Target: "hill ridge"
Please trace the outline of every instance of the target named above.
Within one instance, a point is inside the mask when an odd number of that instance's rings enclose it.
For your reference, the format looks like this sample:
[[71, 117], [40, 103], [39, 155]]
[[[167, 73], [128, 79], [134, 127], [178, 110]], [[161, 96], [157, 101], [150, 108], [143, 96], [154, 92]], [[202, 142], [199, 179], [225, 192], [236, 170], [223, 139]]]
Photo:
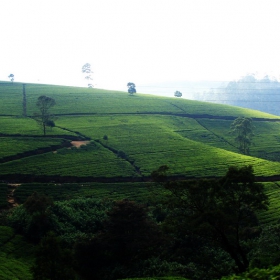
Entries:
[[[9, 137], [14, 140], [12, 144], [2, 143], [0, 158], [2, 162], [0, 174], [5, 175], [10, 174], [10, 178], [16, 177], [21, 173], [34, 178], [43, 175], [67, 178], [72, 175], [86, 179], [87, 178], [116, 178], [112, 180], [128, 180], [125, 178], [147, 178], [152, 171], [165, 164], [171, 167], [175, 175], [199, 176], [222, 175], [229, 165], [238, 165], [251, 164], [256, 167], [258, 175], [280, 175], [280, 137], [278, 136], [280, 117], [269, 114], [242, 108], [185, 99], [138, 94], [131, 96], [127, 92], [61, 86], [25, 84], [25, 91], [27, 98], [27, 112], [28, 118], [22, 118], [22, 84], [5, 86], [0, 84], [0, 138]], [[48, 132], [46, 138], [58, 145], [57, 139], [74, 140], [88, 139], [97, 144], [76, 150], [61, 149], [55, 156], [47, 152], [36, 156], [8, 162], [9, 159], [14, 159], [27, 155], [31, 149], [35, 151], [37, 146], [43, 151], [44, 142], [40, 140], [42, 132], [32, 117], [38, 110], [36, 106], [36, 99], [43, 94], [55, 99], [56, 103], [51, 112], [56, 117], [55, 122], [56, 126]], [[252, 157], [246, 157], [239, 153], [233, 143], [235, 138], [228, 136], [225, 132], [229, 130], [231, 122], [239, 116], [251, 117], [257, 127], [256, 144], [252, 149]], [[31, 136], [36, 144], [34, 148], [23, 141]], [[48, 143], [46, 147], [54, 144]]]

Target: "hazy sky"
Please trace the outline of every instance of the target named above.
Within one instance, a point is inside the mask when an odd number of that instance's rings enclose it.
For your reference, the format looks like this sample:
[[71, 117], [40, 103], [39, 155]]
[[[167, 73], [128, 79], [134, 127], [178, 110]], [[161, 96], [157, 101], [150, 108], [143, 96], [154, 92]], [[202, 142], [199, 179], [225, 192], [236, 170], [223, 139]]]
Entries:
[[230, 80], [252, 72], [266, 73], [280, 78], [280, 0], [274, 0], [76, 0], [1, 0], [0, 11], [1, 40], [0, 51], [0, 80], [7, 80], [7, 76], [13, 72], [16, 81], [77, 85], [87, 85], [81, 73], [82, 66], [87, 62], [92, 65], [94, 84], [100, 88], [113, 88], [126, 90], [126, 83], [130, 81], [138, 85], [144, 85], [155, 82], [181, 80]]

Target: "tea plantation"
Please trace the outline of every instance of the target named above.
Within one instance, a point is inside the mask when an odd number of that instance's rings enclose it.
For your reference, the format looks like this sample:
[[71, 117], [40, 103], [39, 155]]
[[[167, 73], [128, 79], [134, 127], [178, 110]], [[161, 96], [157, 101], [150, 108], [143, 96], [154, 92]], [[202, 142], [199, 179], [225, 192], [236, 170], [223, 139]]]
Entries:
[[[189, 177], [221, 176], [230, 165], [253, 165], [257, 176], [272, 176], [280, 174], [280, 165], [277, 160], [279, 144], [277, 131], [279, 126], [278, 117], [264, 113], [247, 109], [174, 98], [169, 98], [140, 94], [131, 96], [126, 93], [94, 89], [32, 84], [26, 84], [25, 89], [27, 104], [27, 117], [23, 117], [22, 98], [22, 84], [10, 84], [4, 83], [0, 85], [1, 103], [0, 132], [3, 137], [0, 153], [1, 158], [15, 155], [10, 161], [2, 161], [0, 175], [4, 179], [9, 178], [16, 181], [20, 174], [24, 174], [25, 178], [37, 176], [54, 176], [78, 178], [148, 177], [153, 170], [166, 163], [173, 174]], [[247, 116], [254, 119], [255, 130], [254, 145], [251, 150], [251, 156], [240, 155], [233, 140], [233, 136], [228, 133], [231, 121], [239, 116]], [[55, 127], [48, 130], [45, 139], [39, 138], [42, 134], [41, 129], [32, 117], [36, 110], [36, 100], [39, 96], [44, 94], [55, 99], [56, 103], [52, 111], [55, 116]], [[47, 151], [43, 154], [35, 153], [37, 149], [57, 145], [63, 138], [69, 141], [74, 140], [91, 139], [91, 145], [83, 149], [56, 149]], [[23, 152], [30, 152], [28, 156], [24, 156]]]
[[[254, 110], [224, 105], [177, 98], [168, 98], [138, 93], [134, 95], [118, 91], [38, 84], [0, 83], [0, 209], [4, 214], [0, 216], [0, 220], [6, 221], [5, 211], [10, 211], [7, 199], [8, 192], [17, 204], [22, 205], [33, 193], [44, 194], [55, 202], [60, 202], [63, 210], [63, 202], [83, 198], [115, 201], [125, 199], [131, 200], [151, 206], [157, 195], [166, 195], [166, 190], [152, 183], [151, 173], [163, 165], [169, 166], [168, 174], [173, 178], [183, 179], [204, 178], [218, 178], [224, 175], [230, 166], [240, 167], [249, 165], [253, 167], [257, 180], [264, 182], [265, 190], [270, 202], [268, 211], [257, 213], [261, 226], [277, 225], [279, 221], [280, 205], [280, 117]], [[1, 228], [1, 254], [0, 279], [32, 279], [29, 268], [34, 264], [34, 252], [30, 249], [25, 260], [18, 251], [11, 247], [16, 246], [25, 249], [27, 244], [7, 226]], [[249, 155], [241, 154], [230, 130], [231, 123], [240, 116], [252, 118], [254, 134]], [[53, 98], [56, 103], [50, 110], [54, 117], [55, 127], [47, 127], [47, 133], [43, 137], [43, 130], [34, 117], [38, 110], [36, 103], [38, 97], [43, 95]], [[171, 277], [137, 278], [133, 279], [185, 279]], [[23, 87], [26, 95], [26, 111], [23, 105]], [[164, 210], [153, 209], [160, 212], [159, 216], [164, 216]], [[71, 239], [76, 235], [70, 232]]]
[[[69, 182], [106, 182], [110, 183], [121, 182], [125, 185], [129, 182], [149, 181], [151, 172], [162, 165], [168, 165], [170, 174], [186, 178], [213, 177], [223, 176], [229, 166], [237, 166], [252, 165], [257, 176], [267, 181], [280, 175], [280, 138], [279, 133], [280, 117], [248, 109], [176, 98], [168, 98], [143, 94], [130, 95], [124, 92], [62, 86], [35, 84], [25, 84], [26, 104], [26, 116], [23, 116], [23, 83], [0, 83], [0, 134], [1, 138], [0, 159], [0, 179], [10, 182]], [[253, 118], [254, 132], [253, 144], [249, 156], [240, 154], [233, 136], [229, 133], [231, 122], [240, 115]], [[32, 117], [37, 112], [36, 101], [43, 94], [55, 99], [56, 104], [51, 111], [55, 116], [55, 127], [48, 129], [46, 137], [42, 137], [42, 129]], [[90, 144], [77, 148], [70, 145], [72, 140], [90, 140]]]

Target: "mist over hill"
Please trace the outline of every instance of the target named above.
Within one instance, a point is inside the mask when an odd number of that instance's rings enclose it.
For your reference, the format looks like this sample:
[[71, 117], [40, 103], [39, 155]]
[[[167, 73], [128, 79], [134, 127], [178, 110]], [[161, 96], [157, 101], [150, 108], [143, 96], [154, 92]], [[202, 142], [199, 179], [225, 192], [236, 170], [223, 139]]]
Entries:
[[253, 73], [240, 78], [239, 80], [227, 81], [195, 81], [197, 82], [185, 81], [169, 82], [157, 83], [138, 87], [139, 92], [154, 94], [165, 96], [174, 96], [174, 92], [177, 90], [183, 93], [182, 98], [190, 99], [194, 100], [211, 102], [215, 103], [232, 105], [262, 111], [276, 115], [280, 115], [279, 103], [280, 101], [280, 82], [273, 77], [266, 76], [262, 78], [257, 78]]
[[280, 101], [280, 83], [276, 79], [272, 77], [266, 76], [262, 78], [256, 78], [256, 75], [250, 74], [239, 79], [235, 81], [231, 81], [226, 84], [224, 83], [217, 87], [213, 87], [207, 91], [201, 93], [198, 92], [193, 95], [194, 100], [198, 100], [230, 105], [257, 110], [269, 113], [276, 115], [280, 115], [279, 103]]
[[152, 83], [145, 85], [141, 85], [137, 86], [137, 92], [152, 94], [170, 97], [174, 96], [174, 92], [178, 90], [183, 93], [182, 98], [189, 99], [194, 99], [198, 96], [207, 93], [210, 89], [215, 88], [221, 87], [221, 86], [225, 87], [228, 82], [224, 81], [168, 81], [164, 82], [160, 82]]

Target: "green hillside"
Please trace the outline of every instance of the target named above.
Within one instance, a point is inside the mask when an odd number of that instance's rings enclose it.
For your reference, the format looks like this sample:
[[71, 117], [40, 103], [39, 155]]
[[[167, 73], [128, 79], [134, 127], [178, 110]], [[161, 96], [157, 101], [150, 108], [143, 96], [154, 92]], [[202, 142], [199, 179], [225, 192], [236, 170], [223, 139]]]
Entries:
[[[178, 98], [168, 98], [143, 94], [130, 95], [124, 92], [72, 87], [32, 84], [25, 84], [27, 117], [23, 117], [22, 99], [23, 95], [23, 85], [19, 83], [0, 83], [0, 133], [3, 143], [0, 150], [1, 164], [0, 177], [14, 179], [21, 174], [28, 176], [69, 176], [86, 180], [90, 178], [146, 178], [150, 173], [161, 165], [167, 164], [170, 168], [170, 172], [174, 175], [181, 175], [189, 177], [222, 176], [230, 165], [253, 165], [257, 176], [272, 176], [280, 174], [279, 132], [280, 117], [252, 110], [224, 105], [187, 100]], [[239, 116], [252, 117], [255, 130], [254, 144], [251, 149], [250, 157], [239, 154], [233, 139], [233, 135], [228, 134], [232, 121]], [[36, 104], [37, 98], [42, 95], [46, 95], [55, 99], [56, 103], [51, 112], [56, 115], [55, 127], [47, 131], [46, 139], [42, 139], [42, 132], [40, 128], [32, 117], [34, 113], [38, 111]], [[68, 141], [89, 139], [91, 144], [78, 149], [74, 147], [69, 149], [62, 146], [63, 139]], [[39, 147], [42, 151], [38, 152]]]
[[[280, 143], [280, 117], [257, 111], [236, 107], [176, 98], [168, 98], [137, 93], [132, 96], [125, 92], [83, 88], [34, 84], [0, 83], [0, 204], [2, 226], [1, 260], [3, 264], [0, 270], [0, 278], [7, 279], [28, 279], [32, 278], [30, 270], [35, 260], [33, 247], [27, 248], [28, 244], [8, 226], [13, 226], [28, 237], [32, 229], [23, 224], [31, 222], [25, 216], [21, 216], [24, 204], [13, 208], [11, 206], [22, 204], [33, 194], [44, 194], [52, 198], [55, 203], [52, 207], [52, 225], [63, 240], [75, 240], [84, 233], [79, 231], [79, 225], [87, 226], [88, 220], [99, 225], [100, 217], [91, 208], [89, 201], [100, 200], [105, 205], [109, 202], [123, 199], [127, 199], [150, 205], [150, 214], [161, 219], [167, 215], [163, 206], [155, 204], [159, 197], [168, 197], [168, 191], [152, 183], [150, 173], [163, 165], [168, 165], [170, 174], [179, 178], [219, 177], [224, 175], [230, 166], [252, 165], [259, 181], [265, 181], [265, 190], [270, 202], [268, 211], [257, 213], [261, 226], [277, 224], [279, 219]], [[232, 122], [239, 116], [252, 117], [254, 129], [253, 144], [250, 149], [250, 155], [243, 155], [239, 151], [233, 135], [229, 133]], [[55, 116], [55, 127], [48, 128], [46, 136], [33, 117], [38, 110], [36, 103], [41, 94], [55, 99], [56, 105], [50, 110]], [[171, 262], [169, 266], [170, 272], [183, 268]], [[26, 95], [26, 117], [23, 107], [23, 88]], [[159, 271], [167, 262], [162, 262], [153, 268]], [[157, 279], [177, 279], [176, 277], [154, 278]], [[86, 217], [87, 208], [92, 210]], [[171, 275], [163, 273], [159, 276]]]

